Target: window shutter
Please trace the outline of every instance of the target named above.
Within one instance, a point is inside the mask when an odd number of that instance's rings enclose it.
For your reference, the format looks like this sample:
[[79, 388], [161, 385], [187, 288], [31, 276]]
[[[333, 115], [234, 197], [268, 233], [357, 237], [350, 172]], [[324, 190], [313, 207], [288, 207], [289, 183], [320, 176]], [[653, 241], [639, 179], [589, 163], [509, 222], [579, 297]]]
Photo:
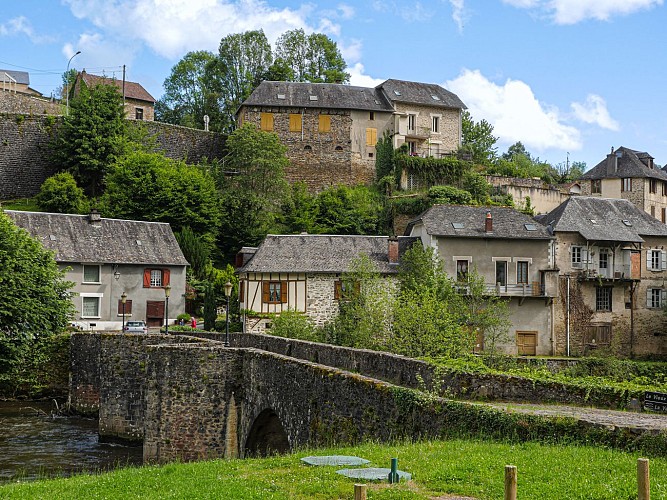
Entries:
[[269, 303], [270, 295], [269, 281], [265, 281], [263, 282], [262, 283], [262, 302], [265, 303]]
[[660, 306], [663, 307], [667, 301], [667, 291], [666, 289], [662, 289], [661, 292], [661, 297]]
[[652, 306], [652, 289], [648, 287], [647, 291], [646, 304], [647, 308], [651, 308]]
[[[125, 307], [125, 315], [131, 315], [132, 313], [132, 300], [126, 300]], [[121, 300], [119, 298], [118, 303], [118, 307], [117, 314], [122, 316], [123, 312], [123, 305]]]
[[289, 117], [290, 122], [289, 124], [290, 132], [299, 132], [302, 130], [301, 115], [299, 114], [290, 114]]
[[647, 250], [646, 253], [646, 269], [648, 270], [652, 269], [652, 261], [651, 256], [652, 258], [652, 252], [651, 250]]
[[667, 270], [667, 251], [663, 251], [665, 250], [661, 251], [661, 270]]
[[150, 279], [151, 275], [151, 271], [150, 269], [146, 269], [144, 270], [143, 281], [143, 287], [145, 288], [149, 288], [150, 286], [151, 281]]
[[163, 269], [162, 282], [162, 287], [170, 285], [170, 269]]
[[584, 264], [588, 263], [588, 249], [583, 247], [581, 249], [581, 258], [582, 264]]
[[240, 280], [239, 283], [239, 302], [244, 302], [244, 298], [245, 282], [242, 280]]
[[366, 131], [366, 145], [369, 146], [375, 146], [377, 142], [377, 129], [375, 128], [367, 128]]
[[334, 282], [334, 300], [340, 300], [342, 284], [340, 280], [338, 280]]
[[357, 295], [359, 295], [360, 291], [360, 285], [361, 285], [359, 281], [355, 281], [354, 286], [355, 297]]
[[281, 289], [280, 291], [280, 295], [281, 303], [287, 303], [288, 301], [288, 282], [286, 281], [281, 281], [280, 284]]

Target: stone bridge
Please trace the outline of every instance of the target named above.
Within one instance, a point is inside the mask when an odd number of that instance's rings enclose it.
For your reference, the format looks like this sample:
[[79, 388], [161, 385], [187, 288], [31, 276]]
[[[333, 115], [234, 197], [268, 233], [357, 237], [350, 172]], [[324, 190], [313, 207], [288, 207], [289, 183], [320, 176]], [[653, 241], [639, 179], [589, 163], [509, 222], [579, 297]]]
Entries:
[[[508, 414], [486, 406], [447, 400], [413, 389], [420, 386], [433, 387], [434, 369], [420, 361], [384, 353], [351, 349], [261, 335], [232, 334], [232, 347], [224, 347], [218, 334], [201, 334], [197, 337], [181, 335], [140, 335], [105, 333], [78, 333], [72, 335], [70, 402], [73, 409], [82, 413], [99, 414], [99, 433], [102, 440], [143, 442], [144, 461], [160, 463], [222, 457], [244, 457], [291, 450], [299, 447], [351, 443], [367, 439], [382, 440], [431, 438], [480, 433], [493, 437], [526, 439], [539, 435], [579, 437], [583, 441], [589, 438], [590, 425], [580, 425], [571, 419], [554, 420], [526, 415], [508, 419]], [[594, 433], [607, 433], [606, 442], [626, 446], [627, 435], [608, 428], [595, 428]], [[502, 396], [505, 386], [485, 380], [480, 383], [486, 397]], [[469, 393], [476, 391], [473, 381], [449, 381], [448, 391]], [[540, 388], [530, 383], [521, 394], [524, 400], [538, 399]]]

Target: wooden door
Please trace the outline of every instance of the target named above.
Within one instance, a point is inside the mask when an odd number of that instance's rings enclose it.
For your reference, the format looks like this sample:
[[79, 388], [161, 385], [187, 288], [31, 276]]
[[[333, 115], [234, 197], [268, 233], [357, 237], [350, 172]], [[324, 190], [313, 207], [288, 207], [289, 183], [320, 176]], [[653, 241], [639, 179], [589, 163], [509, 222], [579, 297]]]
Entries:
[[518, 354], [523, 355], [536, 356], [537, 336], [537, 332], [517, 331], [517, 340]]
[[164, 322], [165, 310], [165, 301], [147, 301], [146, 306], [146, 318], [147, 326], [152, 327], [158, 327], [163, 326]]

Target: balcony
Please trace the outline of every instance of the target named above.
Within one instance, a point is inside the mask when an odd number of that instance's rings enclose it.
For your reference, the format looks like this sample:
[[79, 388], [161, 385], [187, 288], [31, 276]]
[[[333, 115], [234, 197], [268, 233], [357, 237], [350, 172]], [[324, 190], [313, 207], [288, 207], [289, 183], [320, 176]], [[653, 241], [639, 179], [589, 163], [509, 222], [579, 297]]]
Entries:
[[[538, 282], [531, 282], [533, 283], [517, 284], [508, 284], [504, 285], [498, 284], [484, 284], [484, 291], [486, 295], [497, 295], [503, 297], [539, 297], [543, 298], [548, 297], [546, 294], [545, 286]], [[456, 290], [460, 293], [469, 294], [469, 286], [464, 283], [456, 283]]]
[[619, 281], [624, 282], [639, 281], [640, 277], [632, 277], [631, 268], [628, 264], [627, 266], [618, 266], [614, 268], [597, 268], [591, 267], [587, 269], [578, 269], [573, 266], [575, 272], [579, 281], [595, 281], [610, 282]]

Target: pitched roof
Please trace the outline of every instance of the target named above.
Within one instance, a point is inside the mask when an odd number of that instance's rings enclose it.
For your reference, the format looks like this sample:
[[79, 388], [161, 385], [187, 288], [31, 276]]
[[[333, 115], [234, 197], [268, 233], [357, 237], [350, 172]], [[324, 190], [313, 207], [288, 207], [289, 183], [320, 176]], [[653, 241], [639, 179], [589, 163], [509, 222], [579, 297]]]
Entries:
[[8, 75], [12, 78], [15, 79], [17, 84], [22, 84], [29, 85], [30, 83], [29, 76], [29, 72], [10, 70], [4, 69], [0, 69], [0, 81], [8, 81], [4, 74], [6, 73]]
[[[268, 235], [258, 248], [255, 254], [239, 272], [296, 272], [319, 273], [340, 273], [349, 271], [354, 260], [364, 253], [377, 265], [379, 272], [386, 274], [397, 272], [397, 266], [388, 264], [388, 236], [333, 235]], [[399, 237], [399, 255], [403, 254], [418, 238]]]
[[[114, 85], [122, 92], [123, 88], [123, 84], [122, 80], [89, 74], [85, 70], [79, 73], [79, 75], [89, 88], [97, 85]], [[125, 80], [125, 97], [127, 98], [145, 101], [153, 103], [157, 101], [138, 83]]]
[[56, 262], [63, 262], [172, 265], [188, 265], [168, 223], [149, 222], [101, 218], [98, 223], [90, 223], [90, 215], [78, 215], [12, 211], [4, 211], [15, 223], [41, 242], [45, 248], [54, 251]]
[[[580, 179], [593, 180], [608, 178], [654, 178], [667, 181], [667, 172], [656, 168], [651, 168], [646, 164], [652, 164], [653, 157], [648, 153], [638, 151], [623, 147], [619, 147], [616, 151], [612, 153], [594, 167], [584, 174]], [[616, 168], [612, 167], [608, 168], [608, 162], [616, 160]]]
[[540, 219], [540, 223], [551, 226], [554, 232], [577, 232], [587, 240], [596, 241], [643, 242], [643, 236], [667, 236], [667, 226], [637, 207], [628, 200], [578, 196], [570, 198]]
[[388, 100], [395, 102], [410, 103], [437, 107], [461, 109], [466, 109], [465, 105], [457, 95], [436, 84], [432, 84], [390, 79], [375, 87], [382, 91]]
[[330, 108], [364, 110], [393, 112], [393, 108], [376, 89], [339, 84], [321, 83], [288, 82], [280, 81], [263, 81], [242, 104], [242, 106], [275, 106], [305, 108]]
[[[409, 234], [414, 225], [423, 224], [428, 235], [461, 238], [517, 239], [552, 239], [551, 234], [542, 226], [529, 216], [511, 208], [450, 205], [434, 205], [408, 224], [405, 234]], [[485, 228], [485, 223], [487, 212], [491, 214], [493, 231], [486, 233]]]

